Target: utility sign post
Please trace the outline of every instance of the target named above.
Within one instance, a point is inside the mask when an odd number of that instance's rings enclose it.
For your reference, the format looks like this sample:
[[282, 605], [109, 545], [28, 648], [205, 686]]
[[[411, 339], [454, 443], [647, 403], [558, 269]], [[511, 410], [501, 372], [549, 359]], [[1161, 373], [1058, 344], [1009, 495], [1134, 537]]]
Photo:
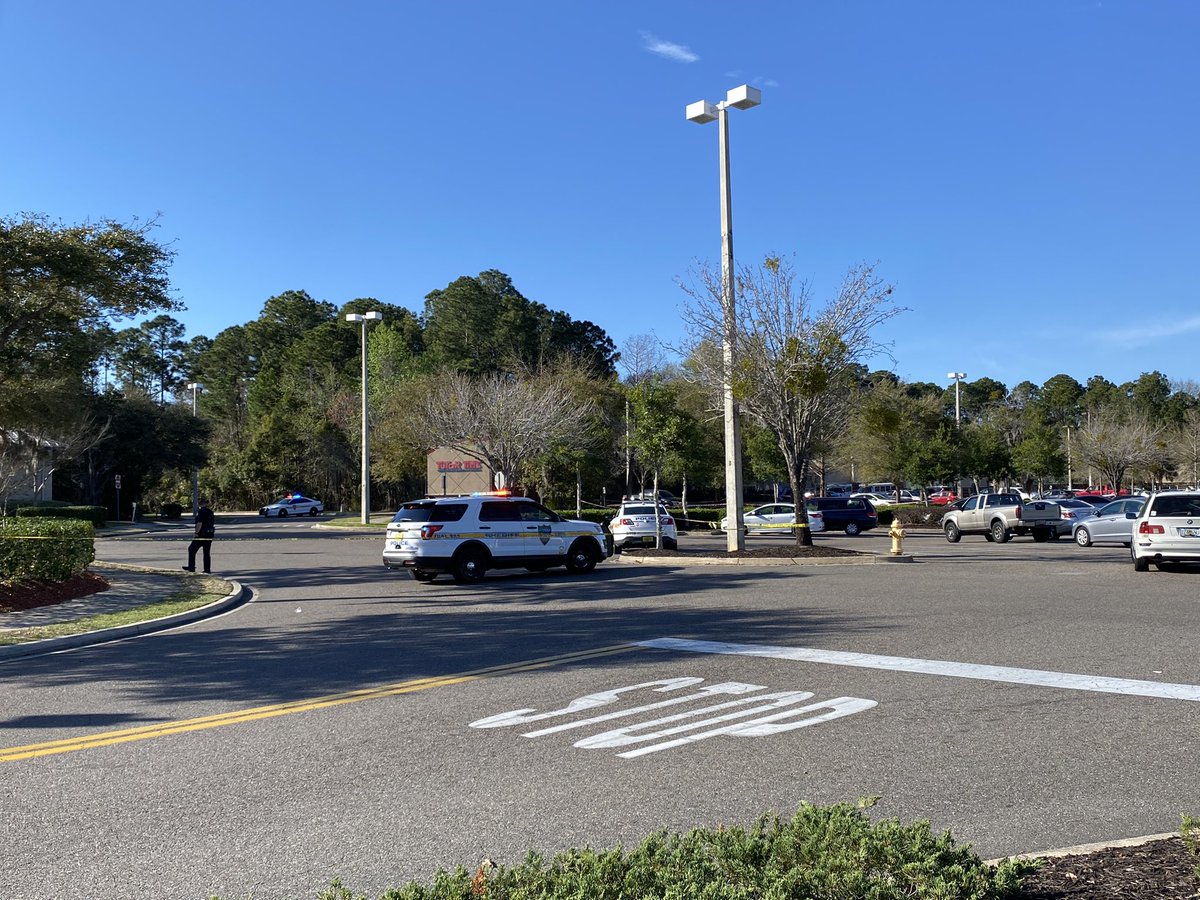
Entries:
[[120, 521], [120, 499], [121, 475], [114, 475], [114, 485], [116, 492], [116, 504], [115, 517], [116, 521]]

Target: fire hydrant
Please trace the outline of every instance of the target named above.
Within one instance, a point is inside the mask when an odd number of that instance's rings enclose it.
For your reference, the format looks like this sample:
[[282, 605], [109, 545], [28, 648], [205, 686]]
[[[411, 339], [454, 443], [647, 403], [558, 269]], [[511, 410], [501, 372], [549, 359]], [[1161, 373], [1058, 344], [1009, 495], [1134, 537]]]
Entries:
[[898, 518], [894, 518], [889, 529], [889, 534], [892, 543], [890, 555], [895, 556], [903, 555], [903, 550], [902, 546], [906, 533], [901, 523]]

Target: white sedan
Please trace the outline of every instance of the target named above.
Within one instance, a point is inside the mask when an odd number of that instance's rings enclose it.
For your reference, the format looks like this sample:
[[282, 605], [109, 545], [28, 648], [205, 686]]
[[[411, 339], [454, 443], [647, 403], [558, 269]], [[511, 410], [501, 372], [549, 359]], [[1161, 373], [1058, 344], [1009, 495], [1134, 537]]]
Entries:
[[282, 517], [305, 515], [315, 517], [324, 511], [323, 502], [297, 494], [290, 494], [275, 502], [260, 508], [259, 512], [260, 516], [269, 517]]
[[[761, 506], [743, 515], [744, 533], [759, 533], [778, 534], [792, 532], [795, 527], [795, 508], [794, 504], [778, 503]], [[824, 531], [824, 519], [822, 513], [811, 504], [807, 507], [810, 532], [815, 533]], [[720, 523], [720, 530], [728, 531], [728, 518], [723, 518]]]
[[894, 496], [885, 496], [877, 493], [859, 492], [850, 495], [854, 498], [863, 498], [869, 500], [872, 506], [877, 509], [896, 506], [897, 504]]

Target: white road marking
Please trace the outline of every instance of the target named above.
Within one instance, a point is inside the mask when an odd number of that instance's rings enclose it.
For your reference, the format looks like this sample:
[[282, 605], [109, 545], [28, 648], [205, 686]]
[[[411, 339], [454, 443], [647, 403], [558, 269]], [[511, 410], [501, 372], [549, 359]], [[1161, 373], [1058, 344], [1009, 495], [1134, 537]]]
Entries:
[[780, 646], [661, 638], [635, 643], [644, 647], [689, 652], [766, 658], [971, 679], [1054, 688], [1200, 702], [1200, 686], [979, 664]]

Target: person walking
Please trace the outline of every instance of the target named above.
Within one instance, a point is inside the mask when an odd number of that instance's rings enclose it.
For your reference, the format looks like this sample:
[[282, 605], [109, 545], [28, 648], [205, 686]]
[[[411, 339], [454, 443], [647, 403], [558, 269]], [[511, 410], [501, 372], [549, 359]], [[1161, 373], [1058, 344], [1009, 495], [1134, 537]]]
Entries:
[[207, 499], [202, 498], [199, 502], [199, 508], [195, 516], [195, 538], [188, 546], [188, 564], [182, 567], [185, 571], [194, 572], [196, 555], [198, 550], [202, 550], [203, 572], [210, 573], [211, 565], [211, 544], [215, 534], [215, 517]]

